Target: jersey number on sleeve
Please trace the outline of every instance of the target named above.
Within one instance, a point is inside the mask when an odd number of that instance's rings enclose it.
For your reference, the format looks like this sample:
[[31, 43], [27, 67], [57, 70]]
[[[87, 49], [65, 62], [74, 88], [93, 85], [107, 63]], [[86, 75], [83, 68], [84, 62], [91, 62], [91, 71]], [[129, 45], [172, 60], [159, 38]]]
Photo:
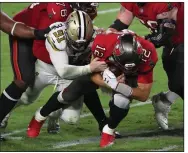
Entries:
[[58, 43], [59, 43], [65, 39], [64, 37], [64, 33], [63, 30], [59, 30], [53, 33], [53, 34], [56, 38]]
[[143, 62], [147, 62], [151, 55], [151, 51], [144, 49], [143, 50], [143, 55], [142, 60]]
[[97, 45], [95, 50], [94, 51], [94, 55], [97, 57], [102, 58], [104, 55], [104, 51], [105, 53], [106, 49], [107, 48], [101, 47], [98, 45]]

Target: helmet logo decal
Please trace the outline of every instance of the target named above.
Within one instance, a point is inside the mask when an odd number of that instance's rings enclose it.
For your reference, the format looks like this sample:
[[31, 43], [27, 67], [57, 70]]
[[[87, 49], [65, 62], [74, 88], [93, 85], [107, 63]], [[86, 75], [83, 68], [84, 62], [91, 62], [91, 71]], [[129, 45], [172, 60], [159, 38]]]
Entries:
[[135, 67], [136, 66], [135, 63], [126, 63], [125, 65], [125, 69], [129, 69]]

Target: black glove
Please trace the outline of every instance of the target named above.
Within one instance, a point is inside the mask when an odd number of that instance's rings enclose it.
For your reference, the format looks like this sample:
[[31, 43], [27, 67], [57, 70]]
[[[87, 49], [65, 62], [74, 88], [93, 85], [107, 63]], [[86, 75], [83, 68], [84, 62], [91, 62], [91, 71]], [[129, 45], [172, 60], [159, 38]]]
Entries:
[[171, 41], [172, 37], [175, 32], [176, 25], [176, 21], [175, 21], [171, 19], [162, 19], [158, 20], [158, 25], [157, 32], [153, 32], [152, 34], [147, 34], [149, 35], [145, 36], [145, 39], [148, 40], [154, 44], [156, 48], [158, 48], [165, 45], [171, 45], [172, 42]]
[[40, 30], [36, 29], [34, 31], [35, 38], [38, 40], [42, 40], [46, 39], [46, 35], [51, 31], [51, 29], [49, 26], [48, 28]]
[[153, 32], [152, 34], [149, 34], [145, 36], [145, 39], [153, 43], [156, 48], [158, 48], [162, 46], [163, 45], [160, 40], [161, 40], [162, 37], [160, 33]]

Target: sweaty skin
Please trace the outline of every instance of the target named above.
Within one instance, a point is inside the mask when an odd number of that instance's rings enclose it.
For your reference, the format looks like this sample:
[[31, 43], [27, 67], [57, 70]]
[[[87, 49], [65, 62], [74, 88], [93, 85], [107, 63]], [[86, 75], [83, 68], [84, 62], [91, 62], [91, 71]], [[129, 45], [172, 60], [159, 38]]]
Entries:
[[[25, 38], [35, 38], [34, 32], [34, 28], [29, 27], [27, 26], [23, 23], [17, 23], [14, 30], [13, 35], [18, 37]], [[11, 34], [11, 31], [13, 27], [16, 22], [9, 17], [9, 16], [4, 13], [5, 12], [0, 11], [0, 30], [1, 30], [6, 33], [9, 34]]]

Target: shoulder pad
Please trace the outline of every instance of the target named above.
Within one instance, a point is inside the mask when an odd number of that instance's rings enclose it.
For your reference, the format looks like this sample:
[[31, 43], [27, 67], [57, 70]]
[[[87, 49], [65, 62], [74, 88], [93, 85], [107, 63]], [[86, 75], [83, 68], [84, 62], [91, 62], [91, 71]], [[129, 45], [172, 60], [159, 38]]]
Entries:
[[54, 50], [55, 51], [64, 51], [66, 47], [66, 40], [64, 32], [64, 27], [56, 27], [52, 29], [49, 33], [47, 37], [47, 40], [48, 42]]

